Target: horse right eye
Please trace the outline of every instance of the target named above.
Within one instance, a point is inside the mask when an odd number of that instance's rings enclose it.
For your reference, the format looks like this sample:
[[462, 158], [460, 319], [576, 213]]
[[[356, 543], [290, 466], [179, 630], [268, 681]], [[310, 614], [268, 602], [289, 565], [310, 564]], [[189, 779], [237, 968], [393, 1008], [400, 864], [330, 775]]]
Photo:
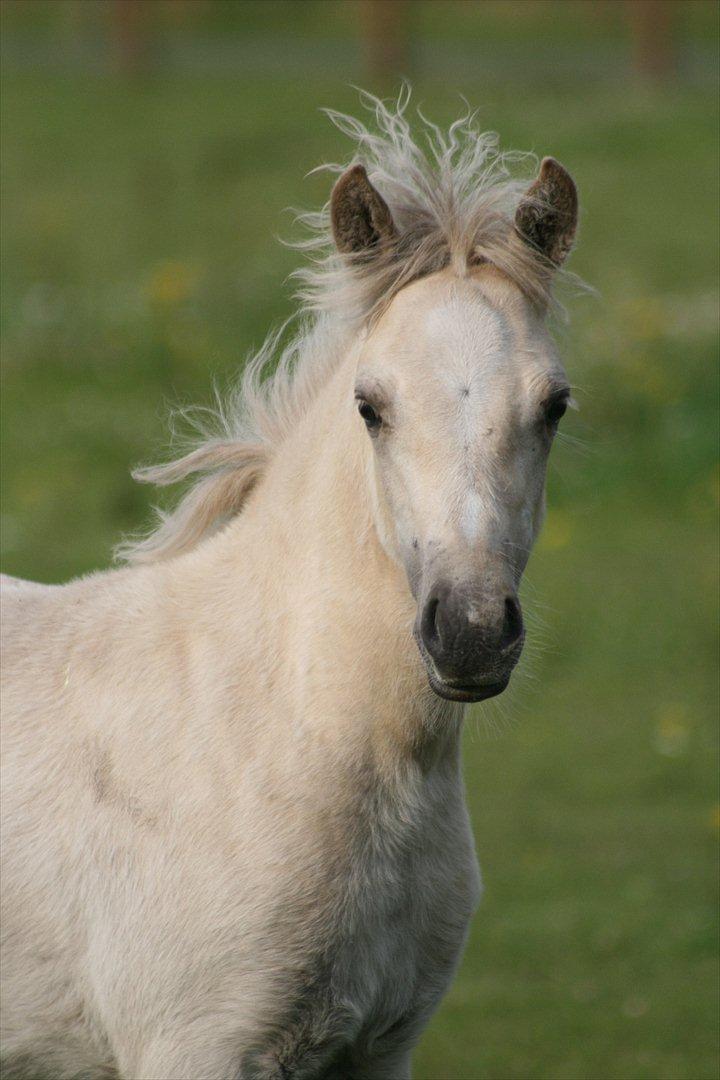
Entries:
[[360, 401], [358, 407], [359, 412], [365, 423], [368, 430], [372, 432], [378, 430], [382, 423], [381, 417], [369, 403], [365, 401]]

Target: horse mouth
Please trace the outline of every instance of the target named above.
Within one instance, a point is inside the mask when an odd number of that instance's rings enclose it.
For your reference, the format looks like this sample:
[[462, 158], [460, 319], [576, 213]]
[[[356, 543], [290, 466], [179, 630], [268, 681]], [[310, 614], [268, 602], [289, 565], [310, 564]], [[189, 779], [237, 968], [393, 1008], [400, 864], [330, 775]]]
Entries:
[[447, 700], [465, 703], [471, 703], [486, 700], [502, 693], [507, 687], [509, 683], [509, 676], [504, 680], [493, 683], [470, 683], [466, 684], [450, 683], [437, 677], [434, 672], [428, 671], [428, 678], [430, 686], [437, 695]]
[[415, 638], [423, 661], [429, 685], [433, 692], [443, 699], [463, 703], [471, 703], [483, 701], [501, 694], [508, 686], [512, 669], [503, 677], [493, 682], [479, 680], [467, 682], [446, 679], [440, 676], [419, 635], [415, 634]]

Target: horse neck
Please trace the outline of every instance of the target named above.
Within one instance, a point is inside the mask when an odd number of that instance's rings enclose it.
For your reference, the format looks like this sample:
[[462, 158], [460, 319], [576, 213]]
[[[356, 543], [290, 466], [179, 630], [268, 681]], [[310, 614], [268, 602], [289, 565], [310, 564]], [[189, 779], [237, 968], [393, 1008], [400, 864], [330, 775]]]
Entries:
[[355, 363], [351, 355], [340, 364], [280, 448], [268, 472], [248, 506], [210, 547], [214, 566], [204, 572], [234, 594], [233, 611], [246, 612], [246, 624], [238, 629], [245, 655], [253, 654], [256, 671], [269, 676], [267, 650], [274, 651], [272, 677], [265, 679], [265, 692], [277, 688], [291, 721], [347, 753], [356, 753], [359, 740], [389, 769], [411, 759], [428, 766], [440, 759], [455, 758], [461, 710], [443, 703], [430, 690], [411, 631], [416, 611], [404, 571], [386, 552], [377, 534], [372, 445], [356, 415], [353, 391]]

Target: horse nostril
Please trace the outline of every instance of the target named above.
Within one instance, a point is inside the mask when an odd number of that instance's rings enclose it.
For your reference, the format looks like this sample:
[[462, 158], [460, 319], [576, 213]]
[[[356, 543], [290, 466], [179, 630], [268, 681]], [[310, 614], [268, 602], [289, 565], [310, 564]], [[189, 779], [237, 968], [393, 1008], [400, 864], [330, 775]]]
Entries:
[[507, 649], [513, 645], [521, 635], [523, 630], [523, 624], [521, 611], [519, 603], [514, 597], [508, 596], [505, 600], [504, 617], [501, 641], [500, 644], [501, 649]]
[[439, 637], [437, 622], [437, 616], [439, 605], [439, 601], [438, 597], [433, 597], [427, 601], [424, 609], [421, 622], [421, 633], [423, 641], [427, 648], [431, 648], [438, 643]]

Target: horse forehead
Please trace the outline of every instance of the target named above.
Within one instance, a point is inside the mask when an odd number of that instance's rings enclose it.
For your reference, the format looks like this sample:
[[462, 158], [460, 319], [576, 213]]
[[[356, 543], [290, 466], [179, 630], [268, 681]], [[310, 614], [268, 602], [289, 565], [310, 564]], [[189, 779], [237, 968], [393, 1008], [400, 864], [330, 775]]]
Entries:
[[390, 358], [402, 383], [407, 377], [423, 397], [441, 392], [441, 398], [468, 395], [466, 406], [488, 404], [493, 400], [522, 398], [522, 387], [560, 365], [548, 336], [527, 309], [527, 305], [520, 294], [490, 296], [481, 279], [459, 279], [444, 271], [436, 276], [413, 284], [397, 296], [380, 334], [385, 361]]
[[555, 344], [544, 326], [534, 318], [523, 302], [496, 306], [484, 293], [470, 282], [471, 291], [456, 291], [426, 310], [422, 323], [426, 347], [424, 351], [434, 366], [433, 374], [438, 383], [442, 382], [452, 389], [470, 390], [470, 398], [480, 402], [492, 398], [494, 389], [500, 396], [516, 393], [523, 397], [523, 390], [553, 379], [562, 380], [564, 372]]
[[422, 322], [422, 331], [428, 344], [435, 352], [449, 354], [465, 362], [476, 361], [481, 358], [493, 359], [510, 349], [514, 335], [511, 321], [505, 313], [496, 310], [478, 293], [452, 294], [430, 307], [425, 313]]
[[449, 295], [427, 309], [417, 323], [420, 341], [419, 355], [424, 366], [425, 383], [429, 393], [439, 392], [444, 400], [448, 396], [460, 404], [460, 415], [466, 421], [482, 407], [499, 397], [509, 397], [517, 388], [520, 329], [506, 313], [493, 308], [479, 291], [467, 292]]
[[509, 312], [518, 305], [496, 303], [486, 292], [481, 283], [473, 278], [460, 278], [447, 269], [408, 285], [396, 295], [385, 317], [395, 332], [405, 333], [411, 331], [441, 336], [460, 323], [467, 329], [476, 328], [489, 317], [497, 324], [502, 309]]

